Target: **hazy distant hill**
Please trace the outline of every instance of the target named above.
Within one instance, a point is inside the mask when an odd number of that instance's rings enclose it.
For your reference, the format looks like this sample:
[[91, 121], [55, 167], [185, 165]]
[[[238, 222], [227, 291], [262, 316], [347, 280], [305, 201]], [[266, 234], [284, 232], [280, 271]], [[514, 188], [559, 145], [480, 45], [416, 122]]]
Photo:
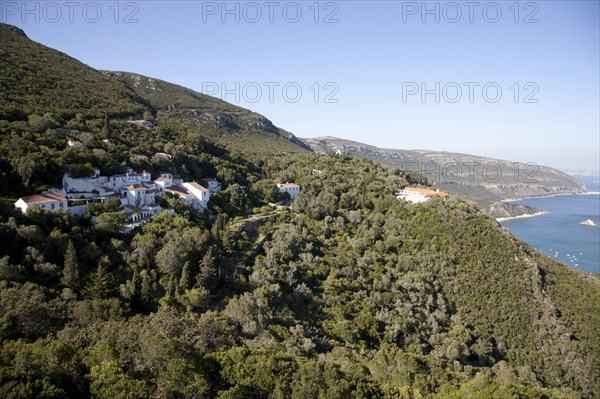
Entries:
[[387, 165], [420, 172], [439, 188], [473, 201], [497, 216], [509, 216], [503, 212], [516, 211], [504, 209], [497, 201], [526, 197], [585, 192], [585, 186], [574, 178], [556, 169], [544, 166], [527, 164], [472, 155], [439, 151], [384, 149], [366, 144], [333, 137], [320, 137], [318, 138], [303, 139], [315, 152], [330, 153], [337, 152], [360, 155], [383, 163]]

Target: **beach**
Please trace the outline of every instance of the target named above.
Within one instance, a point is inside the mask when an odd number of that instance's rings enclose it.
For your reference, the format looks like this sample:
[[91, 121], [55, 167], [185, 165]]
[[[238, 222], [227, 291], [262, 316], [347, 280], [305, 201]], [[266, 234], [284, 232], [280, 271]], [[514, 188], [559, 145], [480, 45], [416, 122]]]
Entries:
[[496, 221], [501, 222], [509, 220], [519, 219], [528, 218], [534, 217], [550, 213], [551, 212], [545, 211], [541, 212], [537, 212], [532, 214], [526, 214], [515, 216], [510, 217], [496, 218]]

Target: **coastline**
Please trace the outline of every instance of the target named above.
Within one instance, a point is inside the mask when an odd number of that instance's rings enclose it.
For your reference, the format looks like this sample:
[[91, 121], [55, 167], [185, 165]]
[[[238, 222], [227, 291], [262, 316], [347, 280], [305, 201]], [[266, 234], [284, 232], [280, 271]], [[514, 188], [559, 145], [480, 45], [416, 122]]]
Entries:
[[600, 195], [600, 191], [589, 191], [585, 192], [577, 194], [575, 195]]
[[551, 213], [548, 211], [541, 211], [543, 212], [538, 212], [531, 214], [524, 214], [516, 216], [507, 217], [495, 218], [496, 222], [501, 222], [510, 220], [534, 217]]
[[600, 194], [600, 192], [596, 191], [584, 191], [586, 192], [574, 193], [559, 193], [547, 195], [535, 196], [524, 197], [512, 199], [512, 198], [500, 200], [500, 202], [515, 202], [523, 200], [532, 199], [538, 199], [554, 197], [565, 196], [588, 195]]
[[[574, 193], [564, 193], [539, 196], [526, 197], [514, 199], [505, 199], [499, 202], [517, 202], [522, 200], [533, 199], [540, 199], [554, 197], [566, 196], [589, 195], [600, 195], [600, 191], [584, 191], [586, 192]], [[496, 221], [501, 222], [514, 219], [525, 218], [537, 216], [544, 214], [551, 213], [547, 211], [542, 212], [538, 212], [533, 214], [524, 214], [510, 217], [506, 217], [496, 218]]]

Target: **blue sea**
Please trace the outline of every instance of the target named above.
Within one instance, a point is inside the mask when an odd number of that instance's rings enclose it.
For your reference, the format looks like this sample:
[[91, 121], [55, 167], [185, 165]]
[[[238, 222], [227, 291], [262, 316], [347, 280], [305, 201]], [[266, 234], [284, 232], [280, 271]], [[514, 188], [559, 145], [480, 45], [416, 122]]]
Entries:
[[[572, 195], [527, 199], [516, 201], [518, 203], [544, 209], [551, 213], [528, 218], [505, 220], [501, 224], [505, 227], [515, 236], [524, 241], [542, 253], [563, 263], [573, 268], [589, 272], [600, 272], [600, 185], [598, 176], [573, 176], [583, 182], [592, 194]], [[587, 219], [592, 219], [598, 227], [588, 227], [578, 223]]]

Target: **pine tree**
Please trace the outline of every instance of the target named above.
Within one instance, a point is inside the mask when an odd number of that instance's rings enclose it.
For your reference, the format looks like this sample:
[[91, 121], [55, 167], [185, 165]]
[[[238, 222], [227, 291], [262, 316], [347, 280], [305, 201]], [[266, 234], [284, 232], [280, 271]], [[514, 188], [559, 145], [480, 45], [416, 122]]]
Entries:
[[140, 278], [141, 282], [140, 285], [140, 289], [139, 300], [142, 311], [146, 312], [152, 310], [154, 306], [153, 299], [153, 288], [152, 277], [147, 270], [142, 270], [140, 273]]
[[152, 285], [150, 276], [146, 270], [142, 270], [140, 274], [141, 278], [141, 284], [140, 293], [141, 301], [146, 305], [151, 304], [152, 300]]
[[73, 242], [69, 240], [66, 251], [64, 257], [64, 262], [63, 275], [61, 279], [62, 284], [68, 287], [73, 289], [77, 289], [80, 283], [79, 268], [76, 251], [74, 247]]
[[113, 281], [114, 283], [113, 277], [103, 265], [100, 265], [96, 270], [90, 277], [88, 282], [84, 288], [83, 291], [84, 296], [90, 299], [104, 299], [110, 297], [114, 290]]
[[211, 247], [205, 255], [200, 263], [200, 270], [196, 278], [198, 285], [203, 287], [210, 291], [214, 288], [216, 281], [216, 269], [214, 259], [213, 249]]
[[188, 290], [191, 286], [192, 278], [192, 274], [190, 262], [186, 261], [182, 269], [182, 271], [178, 286], [180, 294], [181, 293], [183, 293], [187, 288]]
[[211, 229], [211, 231], [212, 235], [215, 240], [219, 240], [220, 238], [220, 233], [226, 228], [227, 224], [227, 219], [226, 215], [219, 213], [216, 220]]

